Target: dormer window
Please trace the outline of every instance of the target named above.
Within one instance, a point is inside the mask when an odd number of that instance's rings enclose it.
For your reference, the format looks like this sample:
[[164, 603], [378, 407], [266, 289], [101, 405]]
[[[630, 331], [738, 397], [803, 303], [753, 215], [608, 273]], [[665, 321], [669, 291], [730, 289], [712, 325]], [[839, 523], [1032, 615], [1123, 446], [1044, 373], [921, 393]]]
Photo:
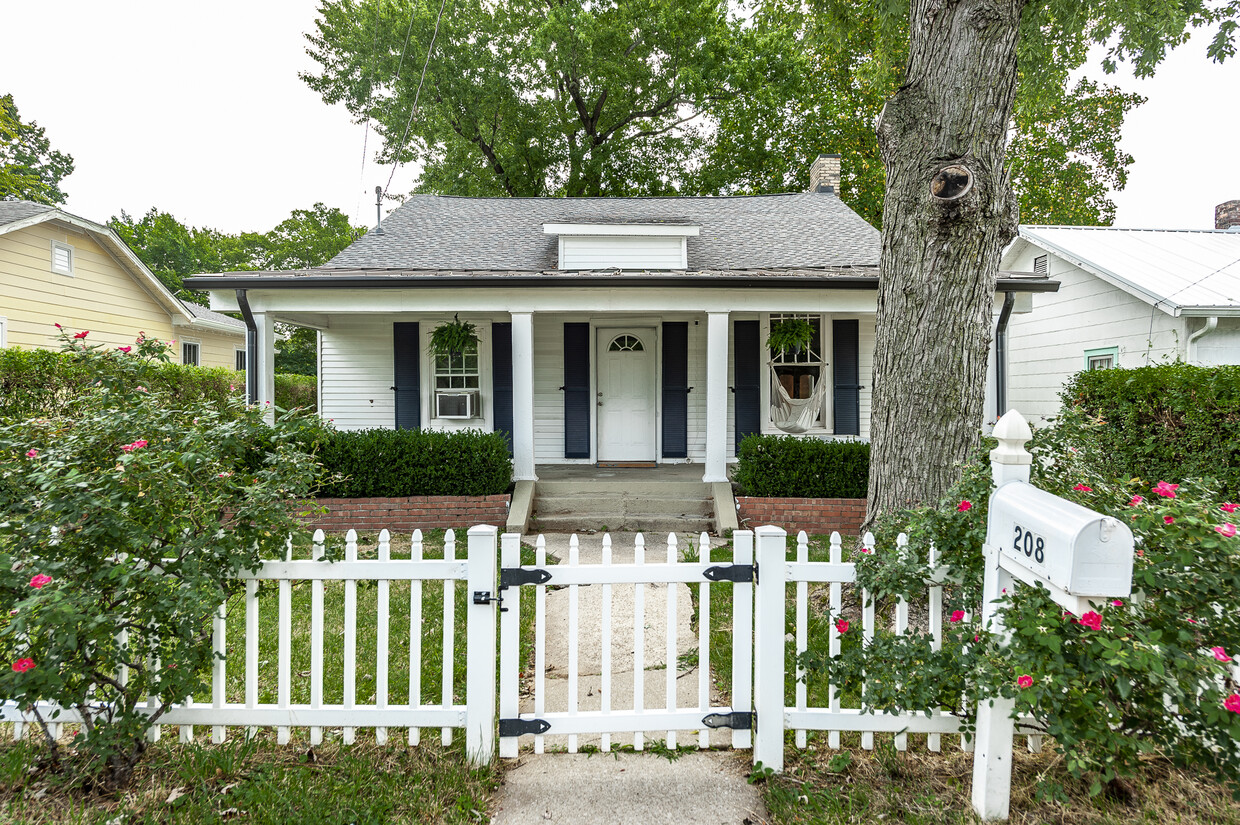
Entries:
[[687, 270], [687, 238], [698, 235], [700, 227], [685, 220], [666, 219], [661, 221], [639, 222], [591, 222], [544, 224], [544, 234], [558, 235], [558, 269], [563, 270], [619, 269], [624, 270]]

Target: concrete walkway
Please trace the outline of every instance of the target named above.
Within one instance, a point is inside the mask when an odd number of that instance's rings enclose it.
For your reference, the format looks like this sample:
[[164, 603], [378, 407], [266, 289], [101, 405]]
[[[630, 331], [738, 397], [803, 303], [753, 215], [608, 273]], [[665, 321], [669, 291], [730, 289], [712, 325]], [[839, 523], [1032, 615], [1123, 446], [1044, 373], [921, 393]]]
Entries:
[[[768, 819], [758, 790], [746, 781], [752, 758], [750, 751], [706, 750], [671, 758], [648, 752], [615, 753], [617, 746], [633, 746], [632, 734], [611, 736], [612, 753], [566, 753], [567, 737], [546, 736], [547, 754], [533, 754], [530, 737], [523, 737], [521, 757], [511, 763], [495, 801], [496, 825], [526, 825], [530, 823], [695, 823], [740, 825], [765, 823]], [[666, 653], [668, 586], [645, 585], [643, 621], [646, 652], [640, 665], [634, 661], [634, 587], [612, 586], [612, 709], [632, 709], [635, 679], [642, 678], [645, 708], [666, 707], [668, 668]], [[579, 633], [578, 706], [582, 711], [600, 708], [602, 599], [600, 586], [578, 587]], [[546, 711], [567, 710], [568, 642], [567, 638], [569, 590], [565, 587], [547, 593]], [[692, 609], [688, 586], [677, 583], [675, 636], [677, 656], [698, 648], [697, 636], [690, 624]], [[676, 671], [675, 685], [678, 707], [698, 706], [699, 678], [696, 667]], [[612, 563], [633, 562], [634, 533], [613, 534]], [[600, 563], [602, 535], [580, 536], [580, 564]], [[666, 536], [647, 536], [646, 562], [666, 562]], [[546, 535], [548, 554], [567, 564], [569, 536]], [[730, 731], [711, 731], [711, 746], [730, 743]], [[679, 732], [677, 745], [696, 744], [697, 732]], [[579, 736], [578, 748], [599, 746], [598, 737]], [[647, 745], [667, 739], [666, 731], [646, 734]], [[521, 713], [533, 712], [533, 695], [523, 697]], [[690, 539], [696, 548], [698, 536], [679, 536], [682, 549]], [[712, 701], [722, 701], [711, 684]]]

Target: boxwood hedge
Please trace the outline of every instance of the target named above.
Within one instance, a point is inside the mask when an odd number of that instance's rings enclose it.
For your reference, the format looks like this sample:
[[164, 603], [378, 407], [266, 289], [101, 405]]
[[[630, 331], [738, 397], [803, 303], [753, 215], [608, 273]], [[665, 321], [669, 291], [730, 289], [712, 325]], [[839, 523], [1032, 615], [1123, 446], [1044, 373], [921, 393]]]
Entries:
[[790, 436], [750, 435], [741, 441], [738, 452], [738, 460], [734, 477], [744, 495], [767, 497], [865, 498], [867, 494], [870, 447], [868, 443], [845, 441], [828, 441]]
[[397, 497], [419, 495], [490, 495], [504, 493], [512, 482], [512, 467], [504, 434], [473, 430], [453, 431], [370, 429], [354, 431], [329, 431], [319, 435], [318, 457], [330, 477], [320, 487], [317, 494], [324, 497]]

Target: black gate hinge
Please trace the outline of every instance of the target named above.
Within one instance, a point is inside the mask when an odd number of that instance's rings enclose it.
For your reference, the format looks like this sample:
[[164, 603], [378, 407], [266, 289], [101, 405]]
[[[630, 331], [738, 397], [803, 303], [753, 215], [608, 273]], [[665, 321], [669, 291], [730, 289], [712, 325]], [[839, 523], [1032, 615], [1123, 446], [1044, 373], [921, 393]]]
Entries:
[[551, 728], [550, 722], [542, 719], [528, 719], [516, 718], [504, 719], [500, 718], [499, 723], [499, 737], [512, 737], [529, 734], [541, 735]]
[[705, 716], [701, 722], [708, 728], [750, 729], [754, 726], [756, 715], [753, 711], [735, 711], [728, 713], [716, 713]]
[[707, 580], [716, 582], [753, 583], [758, 582], [758, 565], [746, 565], [733, 564], [708, 567], [703, 574]]
[[536, 584], [544, 584], [552, 578], [552, 573], [548, 570], [537, 568], [531, 569], [517, 567], [513, 568], [500, 568], [500, 587], [505, 588], [513, 586]]

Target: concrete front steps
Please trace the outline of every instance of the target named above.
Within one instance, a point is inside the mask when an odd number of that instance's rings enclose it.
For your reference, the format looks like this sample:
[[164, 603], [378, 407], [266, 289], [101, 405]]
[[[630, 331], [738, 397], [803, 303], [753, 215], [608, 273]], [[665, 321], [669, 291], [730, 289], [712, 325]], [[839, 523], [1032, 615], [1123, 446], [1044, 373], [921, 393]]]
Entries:
[[563, 533], [592, 531], [639, 531], [647, 533], [691, 533], [712, 532], [715, 528], [712, 485], [698, 481], [610, 480], [541, 480], [535, 483], [532, 526], [529, 532]]

